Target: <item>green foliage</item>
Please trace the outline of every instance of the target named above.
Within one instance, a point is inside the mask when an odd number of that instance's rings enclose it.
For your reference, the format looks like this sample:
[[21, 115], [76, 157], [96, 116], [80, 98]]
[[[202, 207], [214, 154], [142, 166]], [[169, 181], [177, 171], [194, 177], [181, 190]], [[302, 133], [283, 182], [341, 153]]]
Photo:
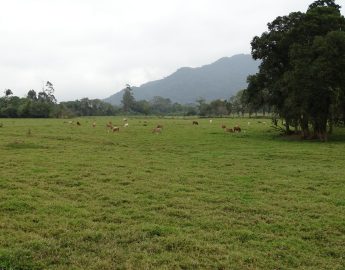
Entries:
[[[340, 13], [340, 6], [331, 0], [326, 1], [317, 1], [310, 5], [306, 13], [297, 12], [281, 17], [277, 17], [273, 22], [268, 24], [268, 32], [264, 32], [260, 37], [255, 37], [252, 42], [252, 58], [262, 60], [259, 73], [248, 77], [248, 87], [246, 91], [247, 102], [250, 107], [266, 106], [273, 107], [276, 113], [285, 119], [287, 132], [290, 126], [294, 126], [296, 130], [300, 129], [304, 137], [317, 137], [323, 140], [327, 140], [327, 125], [331, 126], [335, 123], [345, 119], [343, 112], [345, 102], [343, 98], [345, 91], [345, 78], [344, 74], [345, 64], [344, 38], [345, 34], [345, 19]], [[313, 134], [308, 133], [311, 125], [313, 129]]]
[[37, 100], [37, 95], [35, 90], [29, 90], [27, 94], [27, 98], [31, 100]]
[[170, 99], [169, 98], [165, 98], [158, 96], [156, 96], [150, 101], [151, 111], [154, 114], [167, 114], [167, 113], [172, 111], [172, 103]]
[[8, 89], [5, 92], [5, 96], [0, 98], [0, 117], [8, 117], [12, 118], [19, 117], [24, 117], [45, 118], [54, 116], [53, 112], [56, 105], [56, 100], [53, 94], [54, 90], [53, 85], [49, 82], [47, 82], [48, 89], [37, 93], [33, 90], [28, 91], [26, 98], [20, 98], [13, 95], [12, 91]]
[[[243, 98], [243, 91], [237, 94], [235, 99], [231, 101], [217, 99], [208, 103], [204, 100], [199, 100], [199, 105], [191, 104], [184, 105], [177, 103], [172, 103], [170, 99], [157, 96], [148, 101], [144, 100], [137, 101], [133, 98], [129, 85], [127, 91], [128, 95], [124, 95], [124, 104], [122, 109], [98, 99], [92, 99], [85, 98], [78, 100], [57, 103], [53, 94], [54, 90], [52, 84], [47, 81], [48, 89], [37, 93], [35, 90], [29, 90], [25, 98], [21, 98], [10, 95], [0, 98], [0, 117], [5, 117], [14, 118], [18, 117], [29, 118], [47, 118], [51, 117], [64, 118], [68, 118], [76, 116], [106, 116], [119, 114], [123, 113], [137, 115], [191, 115], [212, 116], [221, 116], [230, 114], [233, 110], [232, 107], [240, 110], [242, 114], [247, 111], [245, 105]], [[230, 104], [234, 101], [234, 105]]]
[[124, 91], [122, 99], [123, 110], [126, 114], [135, 108], [135, 100], [133, 95], [132, 88], [131, 89], [130, 85], [127, 85]]
[[67, 116], [71, 115], [80, 116], [89, 116], [114, 115], [118, 113], [120, 109], [108, 103], [106, 103], [98, 99], [91, 100], [87, 98], [82, 98], [84, 99], [74, 101], [62, 102], [61, 101], [60, 106], [58, 109], [58, 114], [61, 115]]
[[[36, 91], [32, 90], [28, 91], [26, 98], [20, 98], [16, 96], [8, 95], [0, 98], [0, 117], [13, 118], [19, 117], [26, 118], [30, 117], [33, 118], [47, 118], [51, 117], [66, 118], [76, 116], [85, 116], [108, 115], [114, 115], [120, 111], [119, 109], [112, 105], [104, 102], [98, 99], [90, 100], [86, 98], [74, 101], [64, 102], [57, 104], [51, 88], [49, 91], [42, 91], [36, 94]], [[52, 85], [48, 86], [52, 88]]]
[[225, 116], [230, 114], [232, 110], [233, 102], [233, 97], [228, 101], [219, 99], [211, 101], [212, 102], [208, 103], [203, 99], [201, 98], [197, 100], [198, 105], [197, 106], [199, 113], [200, 116]]
[[11, 89], [6, 89], [4, 92], [6, 97], [8, 97], [12, 95], [13, 95], [13, 93]]

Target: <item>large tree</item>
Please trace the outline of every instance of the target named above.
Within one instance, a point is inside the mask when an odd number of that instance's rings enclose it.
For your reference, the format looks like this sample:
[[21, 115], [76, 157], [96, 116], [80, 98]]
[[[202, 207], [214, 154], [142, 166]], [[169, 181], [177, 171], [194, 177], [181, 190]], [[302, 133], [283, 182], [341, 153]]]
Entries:
[[133, 92], [131, 86], [127, 84], [125, 89], [124, 90], [123, 98], [122, 99], [123, 111], [126, 112], [130, 112], [135, 106], [135, 99], [133, 95]]
[[[301, 130], [304, 137], [317, 137], [323, 140], [327, 140], [327, 124], [332, 125], [339, 115], [339, 111], [344, 107], [345, 53], [344, 49], [345, 39], [345, 19], [340, 12], [340, 7], [332, 0], [318, 0], [311, 4], [306, 13], [298, 12], [291, 13], [286, 16], [278, 17], [272, 22], [268, 24], [268, 31], [263, 33], [260, 37], [256, 36], [251, 43], [253, 58], [261, 60], [258, 73], [249, 77], [246, 95], [252, 104], [260, 104], [264, 101], [273, 106], [278, 115], [285, 119], [287, 132], [291, 126]], [[313, 132], [308, 131], [311, 126]], [[260, 101], [260, 97], [265, 98]]]

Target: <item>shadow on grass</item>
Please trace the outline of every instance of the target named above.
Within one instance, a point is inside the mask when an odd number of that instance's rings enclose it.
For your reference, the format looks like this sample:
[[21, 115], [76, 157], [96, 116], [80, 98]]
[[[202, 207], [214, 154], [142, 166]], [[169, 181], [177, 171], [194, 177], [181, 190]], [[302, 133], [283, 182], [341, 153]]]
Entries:
[[31, 143], [26, 143], [23, 141], [15, 141], [11, 143], [9, 143], [6, 145], [6, 147], [12, 149], [46, 149], [49, 147]]
[[335, 134], [329, 135], [328, 140], [326, 141], [322, 141], [318, 139], [304, 139], [299, 135], [293, 134], [295, 135], [282, 135], [276, 134], [271, 137], [271, 138], [277, 141], [281, 141], [295, 143], [314, 143], [312, 144], [319, 143], [323, 143], [321, 144], [328, 143], [344, 143], [345, 141], [345, 134]]

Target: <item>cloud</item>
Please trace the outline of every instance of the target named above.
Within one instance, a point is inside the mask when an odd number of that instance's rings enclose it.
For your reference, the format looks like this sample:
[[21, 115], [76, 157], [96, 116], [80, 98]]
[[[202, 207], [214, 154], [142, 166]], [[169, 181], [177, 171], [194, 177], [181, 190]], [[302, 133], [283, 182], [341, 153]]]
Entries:
[[142, 1], [136, 0], [119, 1], [109, 0], [18, 0], [0, 1], [0, 38], [0, 89], [11, 88], [16, 95], [23, 96], [31, 89], [41, 90], [42, 82], [48, 80], [54, 83], [58, 100], [71, 100], [84, 97], [97, 98], [104, 98], [122, 89], [126, 83], [137, 85], [166, 76], [183, 66], [199, 66], [210, 63], [222, 57], [240, 53], [250, 53], [250, 42], [253, 36], [261, 34], [266, 28], [266, 24], [279, 15], [285, 15], [292, 11], [306, 10], [311, 1], [299, 0], [274, 1], [270, 0], [256, 1], [244, 0], [240, 1], [222, 0], [167, 0], [163, 1], [153, 0]]

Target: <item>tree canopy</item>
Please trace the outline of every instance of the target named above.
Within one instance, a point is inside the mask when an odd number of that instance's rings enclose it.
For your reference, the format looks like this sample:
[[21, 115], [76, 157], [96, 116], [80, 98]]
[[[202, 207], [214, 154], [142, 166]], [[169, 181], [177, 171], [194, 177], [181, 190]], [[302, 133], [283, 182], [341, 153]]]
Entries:
[[135, 103], [135, 97], [134, 99], [132, 88], [127, 84], [125, 89], [124, 92], [122, 100], [123, 110], [123, 111], [127, 113], [134, 109]]
[[[285, 119], [287, 133], [291, 125], [302, 132], [303, 137], [317, 137], [323, 140], [327, 140], [327, 126], [331, 128], [333, 124], [345, 120], [345, 19], [340, 12], [340, 6], [336, 4], [334, 0], [318, 0], [311, 4], [306, 13], [294, 12], [286, 16], [280, 16], [268, 24], [268, 30], [260, 36], [254, 37], [251, 43], [252, 49], [252, 55], [255, 60], [261, 60], [258, 73], [248, 77], [248, 87], [246, 91], [246, 96], [250, 104], [258, 106], [265, 103], [272, 107], [279, 116]], [[308, 129], [312, 126], [312, 132]]]

